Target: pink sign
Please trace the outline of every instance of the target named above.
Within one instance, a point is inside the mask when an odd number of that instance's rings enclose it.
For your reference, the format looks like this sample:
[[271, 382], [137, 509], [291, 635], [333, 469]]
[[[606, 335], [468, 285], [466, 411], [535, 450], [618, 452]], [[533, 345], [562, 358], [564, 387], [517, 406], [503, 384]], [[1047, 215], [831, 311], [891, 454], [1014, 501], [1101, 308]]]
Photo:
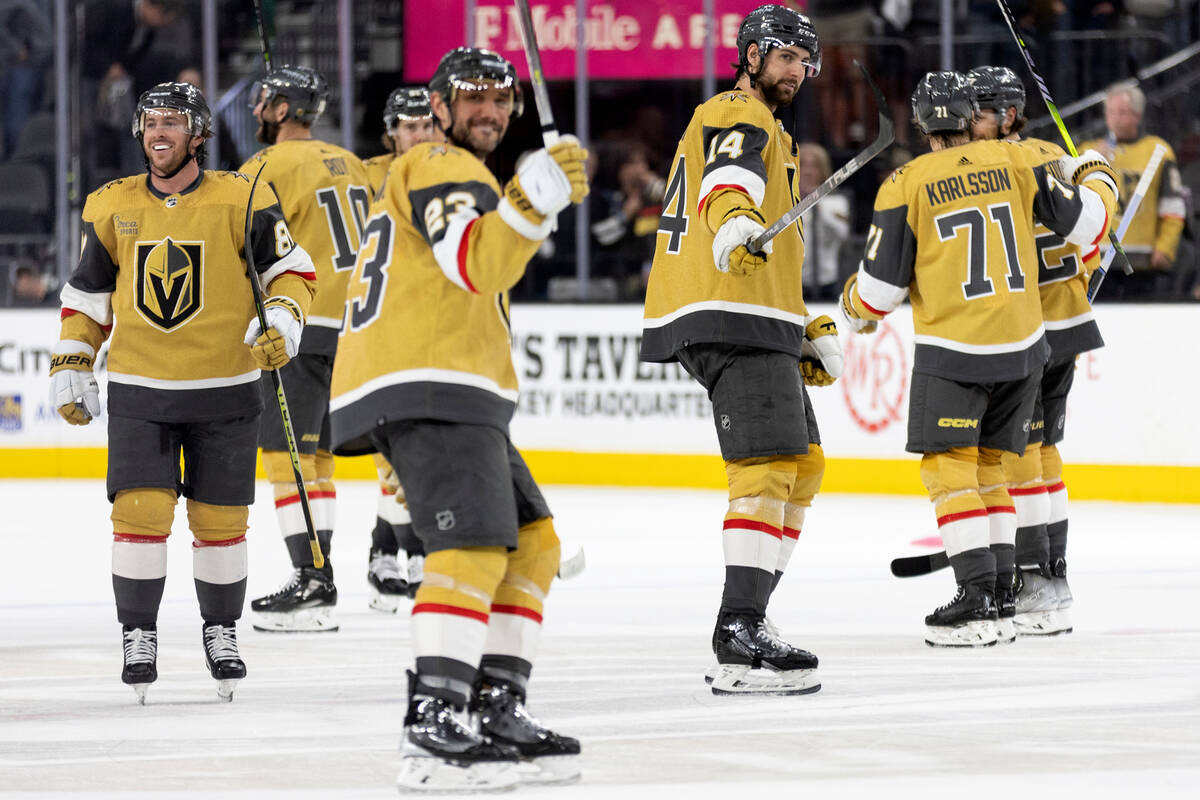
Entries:
[[[587, 3], [586, 31], [588, 77], [599, 79], [697, 78], [703, 75], [706, 21], [701, 0], [611, 0]], [[428, 80], [444, 53], [465, 43], [465, 3], [460, 0], [441, 0], [435, 12], [427, 0], [407, 0], [405, 9], [404, 74], [409, 81]], [[543, 2], [531, 0], [530, 7], [546, 78], [553, 80], [574, 78], [577, 22], [576, 4], [570, 0]], [[476, 0], [474, 11], [475, 40], [470, 45], [495, 50], [512, 60], [523, 79], [529, 79], [514, 2], [510, 0]], [[715, 0], [716, 42], [714, 67], [718, 76], [731, 74], [729, 63], [736, 61], [736, 34], [744, 15], [761, 4], [763, 0]]]

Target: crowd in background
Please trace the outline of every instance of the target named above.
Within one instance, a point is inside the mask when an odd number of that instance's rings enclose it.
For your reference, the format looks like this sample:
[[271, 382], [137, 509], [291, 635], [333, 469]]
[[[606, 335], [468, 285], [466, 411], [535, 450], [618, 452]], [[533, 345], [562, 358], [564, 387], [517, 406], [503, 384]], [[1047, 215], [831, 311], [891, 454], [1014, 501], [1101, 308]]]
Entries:
[[[877, 77], [897, 124], [897, 143], [805, 216], [809, 248], [803, 279], [811, 299], [825, 299], [857, 265], [877, 186], [894, 168], [925, 149], [908, 120], [908, 98], [917, 75], [941, 65], [937, 43], [942, 3], [907, 0], [809, 0], [800, 3], [815, 19], [824, 44], [824, 70], [779, 117], [803, 146], [800, 158], [802, 191], [809, 191], [875, 137], [875, 101], [852, 63], [858, 59]], [[653, 250], [671, 153], [700, 96], [699, 82], [652, 82], [597, 82], [592, 93], [593, 121], [592, 195], [588, 208], [590, 301], [640, 301]], [[53, 39], [48, 0], [0, 0], [0, 266], [5, 276], [0, 305], [56, 305], [58, 281], [53, 268]], [[201, 84], [198, 4], [175, 0], [88, 0], [85, 8], [77, 112], [83, 124], [77, 146], [79, 199], [109, 179], [143, 171], [141, 154], [128, 125], [139, 92], [160, 80], [175, 79]], [[1044, 75], [1049, 75], [1058, 98], [1075, 99], [1123, 78], [1152, 61], [1200, 39], [1200, 0], [1009, 0]], [[1177, 152], [1187, 220], [1177, 257], [1144, 300], [1200, 300], [1200, 275], [1197, 271], [1197, 196], [1200, 192], [1200, 116], [1161, 132]], [[994, 0], [955, 0], [956, 63], [1005, 65], [1027, 75]], [[567, 214], [512, 294], [518, 300], [569, 300], [578, 298], [575, 218]], [[368, 87], [404, 84], [401, 74], [393, 83], [375, 76], [365, 82], [355, 136], [362, 156], [376, 155], [381, 106]], [[498, 173], [510, 172], [520, 151], [533, 146], [536, 128], [527, 124], [495, 157]], [[224, 30], [253, 30], [248, 3], [222, 0], [220, 12]], [[246, 158], [219, 123], [221, 168], [230, 168]], [[1029, 82], [1028, 117], [1043, 116], [1035, 87]], [[552, 85], [552, 94], [569, 108], [571, 85]], [[1033, 133], [1049, 140], [1058, 136], [1051, 126]], [[1101, 42], [1087, 39], [1090, 32], [1113, 34]], [[223, 60], [234, 41], [219, 41]]]

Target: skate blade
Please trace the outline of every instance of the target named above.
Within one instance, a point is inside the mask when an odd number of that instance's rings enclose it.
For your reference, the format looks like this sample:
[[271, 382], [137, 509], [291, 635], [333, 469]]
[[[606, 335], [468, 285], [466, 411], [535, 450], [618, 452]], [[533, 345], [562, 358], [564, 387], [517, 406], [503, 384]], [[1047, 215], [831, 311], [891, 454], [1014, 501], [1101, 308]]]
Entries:
[[254, 612], [252, 628], [257, 631], [274, 633], [337, 632], [339, 625], [328, 607], [319, 607], [289, 612]]
[[442, 794], [455, 793], [486, 793], [511, 791], [522, 781], [517, 762], [480, 762], [464, 766], [460, 766], [431, 755], [406, 755], [401, 760], [400, 772], [397, 779], [397, 788], [402, 793]]
[[224, 702], [232, 702], [234, 690], [240, 679], [223, 679], [217, 680], [217, 693], [220, 700]]
[[790, 696], [814, 693], [820, 690], [821, 684], [815, 670], [776, 671], [764, 668], [752, 669], [747, 665], [720, 664], [711, 684], [711, 690], [714, 695], [745, 695]]
[[146, 696], [150, 683], [135, 683], [133, 684], [129, 684], [135, 692], [137, 705], [146, 705]]
[[407, 593], [394, 595], [380, 592], [376, 589], [372, 588], [372, 592], [369, 604], [369, 609], [383, 613], [396, 613], [399, 608], [401, 599], [407, 597]]
[[1043, 611], [1016, 615], [1014, 619], [1015, 630], [1018, 636], [1029, 637], [1040, 637], [1055, 636], [1072, 631], [1069, 620], [1064, 624], [1058, 611]]
[[581, 764], [579, 755], [560, 755], [534, 758], [518, 763], [517, 770], [521, 784], [528, 785], [566, 785], [578, 782], [581, 778]]
[[967, 623], [963, 625], [951, 627], [943, 626], [926, 626], [926, 644], [935, 647], [958, 648], [965, 648], [993, 646], [998, 642], [996, 622], [989, 620], [981, 620]]
[[997, 642], [1001, 644], [1010, 644], [1016, 641], [1016, 633], [1014, 624], [1011, 618], [1006, 618], [1000, 620], [997, 624]]

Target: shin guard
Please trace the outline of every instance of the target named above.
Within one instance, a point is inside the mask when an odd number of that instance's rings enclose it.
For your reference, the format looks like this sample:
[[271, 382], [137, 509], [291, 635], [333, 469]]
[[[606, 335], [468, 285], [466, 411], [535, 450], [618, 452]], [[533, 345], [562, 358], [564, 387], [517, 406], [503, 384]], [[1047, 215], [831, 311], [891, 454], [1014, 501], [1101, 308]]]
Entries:
[[114, 499], [111, 518], [113, 523], [112, 580], [118, 619], [123, 625], [140, 628], [155, 624], [164, 588], [167, 568], [167, 538], [172, 527], [176, 497], [175, 491], [164, 489], [132, 489], [119, 492]]
[[193, 567], [195, 587], [201, 615], [205, 622], [231, 624], [241, 617], [247, 586], [247, 554], [246, 533], [248, 526], [248, 508], [244, 506], [215, 506], [188, 499], [187, 505], [190, 528], [193, 534]]

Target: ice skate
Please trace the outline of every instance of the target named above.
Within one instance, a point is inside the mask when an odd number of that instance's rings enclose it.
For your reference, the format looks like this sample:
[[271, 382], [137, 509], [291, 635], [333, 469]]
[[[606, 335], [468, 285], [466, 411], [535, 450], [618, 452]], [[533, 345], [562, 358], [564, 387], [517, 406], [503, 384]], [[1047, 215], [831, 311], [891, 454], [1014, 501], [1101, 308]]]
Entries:
[[752, 694], [765, 695], [796, 695], [817, 692], [821, 686], [816, 671], [819, 662], [815, 655], [784, 642], [767, 627], [764, 617], [745, 613], [724, 612], [719, 615], [713, 638], [713, 647], [718, 663], [711, 685], [713, 694], [720, 695]]
[[997, 642], [1007, 644], [1014, 642], [1016, 638], [1015, 626], [1013, 621], [1016, 612], [1015, 595], [1012, 585], [1013, 581], [1011, 575], [1006, 574], [1002, 576], [998, 576], [994, 596], [998, 616], [997, 625]]
[[132, 687], [136, 694], [138, 704], [144, 705], [148, 686], [157, 680], [156, 658], [157, 652], [157, 633], [155, 625], [151, 624], [138, 628], [123, 625], [123, 667], [121, 676], [122, 682]]
[[[705, 683], [711, 685], [716, 675], [720, 668], [720, 664], [714, 655], [709, 665], [706, 669], [704, 676]], [[764, 630], [771, 636], [777, 638], [781, 638], [780, 632], [769, 616], [764, 616], [763, 621]]]
[[401, 571], [396, 555], [383, 552], [379, 550], [372, 550], [370, 554], [368, 577], [371, 593], [369, 604], [370, 609], [386, 613], [395, 613], [399, 608], [401, 599], [409, 597], [409, 585]]
[[407, 592], [410, 599], [414, 598], [423, 580], [423, 568], [425, 556], [418, 554], [408, 555], [406, 569], [407, 567]]
[[938, 647], [981, 647], [995, 645], [998, 639], [998, 614], [991, 584], [986, 587], [975, 584], [959, 584], [957, 593], [951, 601], [937, 609], [925, 619], [927, 629], [925, 641], [928, 645]]
[[1024, 567], [1017, 567], [1014, 586], [1016, 602], [1016, 614], [1014, 618], [1016, 633], [1020, 636], [1050, 636], [1065, 632], [1058, 613], [1058, 599], [1054, 589], [1049, 565], [1042, 565], [1036, 568]]
[[515, 748], [493, 742], [475, 731], [464, 710], [456, 708], [443, 698], [410, 697], [401, 747], [401, 765], [397, 783], [400, 792], [440, 793], [461, 792], [490, 792], [511, 790], [520, 782], [520, 755]]
[[1058, 603], [1056, 611], [1058, 618], [1058, 624], [1062, 633], [1070, 633], [1074, 630], [1069, 609], [1073, 603], [1073, 596], [1067, 581], [1066, 572], [1066, 563], [1064, 559], [1058, 557], [1051, 565], [1052, 583]]
[[519, 770], [522, 783], [545, 785], [572, 783], [580, 779], [580, 744], [577, 739], [551, 731], [525, 709], [525, 692], [516, 687], [503, 683], [483, 684], [476, 698], [476, 704], [481, 732], [497, 744], [513, 746], [524, 760]]
[[223, 700], [230, 703], [236, 683], [246, 676], [246, 667], [238, 651], [236, 628], [235, 624], [206, 623], [202, 627], [202, 638], [204, 646], [206, 665], [212, 676], [218, 683], [217, 694]]
[[333, 632], [339, 628], [332, 612], [337, 603], [337, 590], [332, 580], [326, 572], [311, 566], [305, 566], [296, 570], [287, 583], [274, 593], [251, 601], [251, 609], [255, 614], [253, 626], [255, 630], [266, 632]]

